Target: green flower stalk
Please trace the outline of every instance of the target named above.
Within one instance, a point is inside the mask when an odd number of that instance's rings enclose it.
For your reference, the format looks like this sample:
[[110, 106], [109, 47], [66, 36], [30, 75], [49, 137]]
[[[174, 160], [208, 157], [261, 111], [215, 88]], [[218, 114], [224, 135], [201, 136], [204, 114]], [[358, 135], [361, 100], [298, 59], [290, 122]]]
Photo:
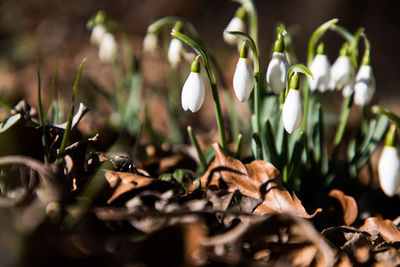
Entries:
[[202, 47], [196, 42], [184, 34], [181, 33], [174, 30], [172, 30], [171, 34], [172, 38], [176, 38], [185, 43], [193, 48], [202, 59], [211, 85], [214, 103], [214, 107], [216, 112], [216, 116], [221, 146], [224, 150], [227, 147], [225, 135], [225, 129], [223, 119], [220, 102], [219, 97], [217, 84], [215, 76], [209, 57], [205, 51], [203, 47]]

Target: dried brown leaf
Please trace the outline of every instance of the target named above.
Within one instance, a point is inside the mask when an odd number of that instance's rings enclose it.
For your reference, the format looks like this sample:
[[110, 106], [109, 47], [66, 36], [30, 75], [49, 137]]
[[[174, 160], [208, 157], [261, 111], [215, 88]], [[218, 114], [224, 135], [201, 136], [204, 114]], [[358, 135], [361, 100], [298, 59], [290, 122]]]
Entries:
[[392, 221], [388, 219], [384, 220], [380, 218], [376, 217], [370, 217], [365, 220], [364, 225], [360, 227], [360, 230], [366, 231], [371, 233], [378, 232], [382, 237], [384, 239], [389, 242], [399, 242], [400, 240], [400, 231]]
[[343, 217], [344, 223], [348, 226], [352, 224], [356, 219], [358, 214], [358, 209], [357, 204], [353, 197], [346, 195], [341, 191], [336, 189], [334, 189], [330, 191], [329, 196], [338, 200], [340, 203], [342, 207], [343, 213]]
[[[254, 214], [261, 215], [276, 212], [288, 212], [301, 217], [309, 218], [315, 215], [320, 209], [311, 215], [308, 214], [295, 194], [291, 195], [282, 185], [282, 181], [279, 171], [269, 162], [259, 160], [255, 160], [249, 164], [244, 164], [240, 161], [224, 154], [219, 145], [215, 143], [213, 146], [215, 153], [215, 158], [209, 166], [206, 172], [199, 178], [203, 188], [213, 185], [231, 192], [238, 190], [244, 195], [264, 201], [255, 209]], [[196, 180], [192, 185], [196, 185], [198, 181]]]
[[107, 203], [112, 203], [116, 199], [122, 195], [132, 190], [147, 186], [158, 180], [150, 177], [141, 176], [137, 174], [126, 172], [117, 172], [109, 170], [106, 170], [105, 175], [107, 181], [112, 188], [116, 187], [116, 188], [112, 196], [108, 199]]

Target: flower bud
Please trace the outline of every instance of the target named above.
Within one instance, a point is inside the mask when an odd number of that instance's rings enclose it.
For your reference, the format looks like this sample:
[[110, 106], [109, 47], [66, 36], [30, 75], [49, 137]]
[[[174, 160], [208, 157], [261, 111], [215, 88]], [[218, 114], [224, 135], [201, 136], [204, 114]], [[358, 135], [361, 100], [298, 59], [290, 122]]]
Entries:
[[103, 38], [106, 33], [106, 29], [103, 24], [98, 24], [93, 27], [90, 38], [90, 43], [95, 44], [93, 45], [100, 45]]
[[387, 196], [391, 197], [395, 195], [400, 188], [400, 154], [397, 145], [396, 126], [392, 124], [386, 136], [386, 141], [379, 160], [378, 166], [378, 170], [380, 186], [383, 191]]
[[294, 132], [300, 125], [302, 121], [304, 112], [303, 103], [301, 95], [299, 88], [299, 78], [296, 72], [292, 77], [290, 83], [290, 88], [287, 96], [284, 103], [282, 114], [282, 119], [285, 130], [290, 134]]
[[242, 47], [239, 60], [237, 64], [236, 69], [234, 74], [233, 83], [234, 90], [237, 97], [241, 102], [247, 101], [253, 89], [254, 83], [253, 75], [253, 71], [249, 63], [247, 56], [248, 52], [247, 50], [246, 41]]
[[110, 33], [105, 33], [101, 41], [99, 49], [99, 57], [100, 61], [105, 62], [111, 62], [116, 59], [117, 55], [117, 45], [114, 36]]
[[308, 80], [311, 92], [312, 91], [314, 91], [318, 89], [320, 92], [324, 92], [329, 88], [330, 76], [331, 66], [328, 58], [326, 54], [325, 55], [325, 51], [323, 43], [321, 43], [318, 47], [317, 54], [312, 61], [309, 69], [313, 74], [314, 78], [309, 78]]
[[205, 91], [203, 82], [200, 76], [200, 65], [198, 61], [198, 56], [193, 62], [191, 68], [191, 72], [186, 80], [182, 90], [181, 99], [182, 108], [187, 112], [188, 109], [194, 113], [198, 111], [201, 107], [204, 101]]

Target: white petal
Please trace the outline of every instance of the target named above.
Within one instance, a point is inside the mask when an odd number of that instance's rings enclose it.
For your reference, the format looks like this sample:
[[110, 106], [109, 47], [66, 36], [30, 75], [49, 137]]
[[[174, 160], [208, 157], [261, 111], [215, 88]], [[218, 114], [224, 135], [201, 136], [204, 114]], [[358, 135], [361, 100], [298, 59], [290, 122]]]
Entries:
[[331, 73], [329, 87], [330, 89], [334, 90], [335, 88], [339, 90], [348, 85], [352, 82], [353, 72], [354, 72], [352, 64], [349, 57], [347, 56], [339, 56], [334, 63], [331, 68]]
[[354, 84], [354, 92], [355, 90], [354, 97], [354, 103], [357, 105], [362, 105], [360, 106], [366, 105], [372, 100], [374, 91], [375, 91], [370, 85], [365, 82], [359, 81]]
[[272, 58], [268, 66], [266, 76], [266, 80], [272, 90], [275, 94], [279, 94], [286, 86], [286, 74], [289, 67], [286, 57], [284, 53], [277, 52], [273, 52]]
[[353, 84], [350, 84], [346, 85], [344, 88], [343, 86], [342, 92], [342, 96], [346, 98], [350, 96], [353, 92], [354, 91], [353, 86]]
[[235, 93], [238, 99], [242, 102], [243, 102], [247, 101], [253, 89], [254, 84], [253, 73], [252, 69], [249, 63], [247, 58], [239, 58], [234, 75], [233, 81], [233, 85]]
[[400, 187], [400, 157], [398, 149], [394, 147], [388, 146], [384, 146], [379, 160], [378, 167], [379, 180], [381, 188], [385, 194], [391, 197], [396, 194]]
[[302, 121], [303, 117], [303, 103], [300, 91], [298, 90], [290, 89], [288, 93], [287, 97], [285, 101], [282, 113], [282, 118], [285, 130], [290, 134], [294, 132], [300, 125]]
[[[227, 31], [235, 31], [244, 32], [245, 30], [245, 25], [243, 20], [237, 17], [234, 17], [229, 23], [225, 29], [224, 32]], [[239, 39], [235, 36], [231, 34], [224, 33], [223, 36], [225, 42], [231, 45], [235, 45], [238, 40]]]
[[323, 54], [317, 54], [314, 58], [310, 66], [310, 70], [313, 74], [313, 79], [311, 78], [307, 79], [309, 80], [310, 89], [311, 91], [315, 91], [317, 89], [322, 92], [324, 92], [329, 88], [330, 76], [330, 68], [331, 68], [329, 60], [327, 56]]
[[113, 61], [116, 57], [117, 53], [117, 45], [114, 37], [111, 33], [107, 33], [103, 36], [99, 49], [99, 57], [100, 61], [105, 62], [109, 62]]
[[181, 60], [181, 54], [183, 49], [183, 45], [181, 41], [175, 38], [171, 40], [170, 45], [168, 51], [168, 60], [174, 69], [177, 66]]
[[157, 40], [157, 35], [153, 33], [147, 33], [143, 41], [143, 52], [150, 54], [154, 54], [156, 52], [157, 48], [158, 38]]
[[106, 30], [104, 26], [100, 24], [98, 24], [93, 27], [92, 32], [90, 38], [90, 43], [94, 44], [95, 45], [100, 45], [101, 42], [103, 38], [106, 33]]
[[369, 103], [372, 99], [375, 92], [375, 89], [376, 85], [374, 75], [372, 69], [370, 65], [361, 65], [357, 74], [355, 78], [355, 83], [354, 87], [355, 93], [355, 100], [354, 102], [358, 105], [365, 105]]
[[193, 112], [197, 112], [201, 107], [204, 101], [205, 92], [204, 85], [199, 73], [191, 72], [186, 80], [182, 90], [181, 99], [182, 106], [185, 111], [189, 109]]

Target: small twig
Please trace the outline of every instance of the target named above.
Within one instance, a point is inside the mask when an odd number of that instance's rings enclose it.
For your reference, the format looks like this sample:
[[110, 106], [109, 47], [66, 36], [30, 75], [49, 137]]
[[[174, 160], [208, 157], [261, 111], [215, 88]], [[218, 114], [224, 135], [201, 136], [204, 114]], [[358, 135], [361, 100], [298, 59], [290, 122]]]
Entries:
[[[129, 211], [124, 208], [107, 208], [101, 207], [103, 208], [98, 208], [94, 209], [95, 213], [100, 220], [124, 220], [136, 218], [142, 218], [145, 216], [169, 217], [173, 217], [189, 215], [202, 215], [207, 214], [226, 213], [226, 211], [222, 210], [202, 209], [204, 210], [198, 211], [180, 210], [169, 212], [162, 212], [154, 210], [146, 211]], [[253, 217], [259, 217], [248, 213], [240, 212], [231, 212], [230, 215], [246, 216]]]

